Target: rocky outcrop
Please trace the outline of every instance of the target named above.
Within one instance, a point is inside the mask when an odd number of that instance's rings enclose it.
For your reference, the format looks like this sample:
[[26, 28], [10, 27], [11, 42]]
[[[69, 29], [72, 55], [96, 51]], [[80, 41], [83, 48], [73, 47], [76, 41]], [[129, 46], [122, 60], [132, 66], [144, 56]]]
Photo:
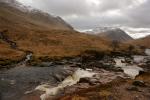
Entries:
[[9, 39], [9, 38], [5, 33], [8, 31], [2, 31], [4, 32], [0, 32], [0, 39], [1, 39], [5, 42], [9, 44], [12, 49], [16, 49], [17, 47], [17, 46], [16, 42], [13, 41]]

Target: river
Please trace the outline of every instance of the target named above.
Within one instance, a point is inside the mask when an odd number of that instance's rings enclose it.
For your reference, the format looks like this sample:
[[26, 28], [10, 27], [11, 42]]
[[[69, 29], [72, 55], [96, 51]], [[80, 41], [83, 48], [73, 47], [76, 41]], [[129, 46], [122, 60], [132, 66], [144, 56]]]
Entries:
[[[56, 95], [62, 90], [67, 87], [73, 86], [75, 85], [79, 85], [80, 80], [84, 78], [89, 78], [87, 79], [92, 80], [93, 83], [98, 83], [98, 84], [102, 83], [104, 84], [109, 82], [117, 78], [117, 77], [128, 78], [134, 79], [138, 74], [139, 76], [140, 71], [145, 71], [140, 67], [138, 65], [139, 63], [143, 63], [148, 56], [141, 56], [137, 55], [133, 56], [133, 64], [124, 63], [125, 57], [118, 57], [114, 59], [116, 63], [115, 66], [116, 68], [120, 68], [124, 71], [122, 72], [117, 72], [104, 70], [103, 68], [89, 69], [82, 69], [77, 66], [75, 67], [70, 67], [70, 65], [56, 65], [48, 67], [42, 67], [28, 66], [24, 63], [28, 62], [31, 58], [33, 54], [29, 54], [23, 62], [23, 64], [25, 64], [25, 66], [18, 65], [17, 67], [4, 71], [0, 71], [0, 93], [2, 97], [2, 100], [21, 100], [21, 98], [25, 95], [38, 90], [43, 92], [40, 97], [43, 100], [45, 100], [51, 96], [55, 96]], [[150, 52], [146, 51], [148, 55], [148, 53]]]

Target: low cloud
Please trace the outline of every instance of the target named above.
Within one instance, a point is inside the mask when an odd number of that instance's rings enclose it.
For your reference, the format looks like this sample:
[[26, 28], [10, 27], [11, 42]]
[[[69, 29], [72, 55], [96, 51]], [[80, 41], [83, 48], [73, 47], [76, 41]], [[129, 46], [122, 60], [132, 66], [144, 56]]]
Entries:
[[34, 7], [45, 11], [53, 15], [57, 15], [62, 17], [63, 18], [77, 29], [87, 29], [92, 28], [97, 26], [108, 25], [114, 26], [116, 25], [132, 27], [142, 27], [149, 28], [150, 26], [150, 19], [149, 21], [150, 15], [150, 0], [27, 0], [19, 0], [23, 3]]

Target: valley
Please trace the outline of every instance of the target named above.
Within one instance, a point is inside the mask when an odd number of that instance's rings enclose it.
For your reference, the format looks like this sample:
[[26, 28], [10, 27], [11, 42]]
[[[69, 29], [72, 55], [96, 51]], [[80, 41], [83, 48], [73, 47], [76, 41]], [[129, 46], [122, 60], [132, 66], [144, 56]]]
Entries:
[[[1, 81], [0, 87], [1, 87], [3, 98], [3, 100], [9, 100], [11, 97], [11, 100], [16, 100], [17, 97], [20, 100], [48, 100], [54, 99], [65, 100], [72, 100], [75, 98], [79, 99], [83, 98], [86, 100], [97, 98], [96, 100], [99, 100], [99, 98], [109, 98], [110, 95], [112, 99], [119, 98], [119, 95], [117, 94], [113, 96], [111, 91], [109, 89], [116, 87], [110, 87], [115, 85], [119, 86], [119, 91], [127, 93], [133, 93], [134, 91], [134, 96], [129, 97], [129, 99], [136, 98], [136, 95], [140, 95], [141, 98], [148, 100], [149, 96], [150, 96], [148, 90], [150, 85], [149, 81], [149, 77], [146, 77], [147, 74], [149, 74], [149, 62], [150, 56], [144, 56], [122, 57], [112, 57], [106, 56], [102, 59], [96, 58], [91, 59], [92, 54], [90, 57], [80, 57], [67, 59], [63, 59], [58, 61], [44, 62], [39, 63], [39, 65], [33, 66], [24, 64], [24, 66], [19, 65], [14, 68], [7, 70], [0, 71]], [[132, 82], [137, 82], [140, 86], [131, 86]], [[88, 93], [94, 93], [91, 97], [87, 96]], [[100, 91], [103, 92], [98, 95], [97, 93]], [[148, 95], [145, 97], [143, 93]], [[108, 85], [113, 83], [114, 85]], [[128, 96], [125, 93], [124, 96]], [[87, 62], [83, 61], [86, 59]], [[108, 93], [109, 94], [105, 94], [105, 92]], [[95, 92], [94, 87], [96, 90]]]
[[41, 10], [26, 6], [15, 0], [0, 0], [0, 100], [149, 100], [150, 96], [150, 44], [150, 35], [143, 38], [135, 39], [133, 38], [122, 29], [118, 27], [98, 27], [93, 29], [92, 31], [82, 32], [77, 31], [74, 27], [59, 16], [54, 16]]

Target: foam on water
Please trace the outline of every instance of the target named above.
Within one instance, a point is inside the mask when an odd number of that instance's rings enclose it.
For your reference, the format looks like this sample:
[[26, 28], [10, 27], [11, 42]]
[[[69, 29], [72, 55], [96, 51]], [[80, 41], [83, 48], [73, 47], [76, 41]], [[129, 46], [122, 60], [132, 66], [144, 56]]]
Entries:
[[68, 86], [71, 86], [77, 83], [77, 81], [78, 83], [80, 79], [83, 78], [87, 77], [91, 77], [97, 73], [93, 73], [85, 70], [79, 69], [75, 71], [73, 75], [69, 76], [56, 87], [52, 88], [48, 88], [50, 87], [46, 84], [45, 85], [41, 85], [35, 88], [35, 90], [45, 91], [44, 92], [46, 93], [40, 96], [41, 100], [45, 100], [49, 97], [52, 96], [57, 95], [59, 91]]
[[124, 58], [120, 58], [116, 59], [118, 58], [114, 59], [116, 63], [116, 67], [126, 66], [126, 64], [121, 62], [124, 61]]
[[150, 49], [146, 49], [145, 52], [146, 55], [150, 56]]
[[136, 63], [140, 63], [144, 61], [145, 56], [141, 56], [138, 55], [134, 56], [134, 62]]
[[132, 79], [135, 79], [136, 76], [139, 75], [140, 71], [143, 71], [143, 69], [139, 67], [135, 66], [137, 65], [134, 65], [130, 66], [126, 66], [121, 68], [123, 69], [125, 74], [129, 75]]
[[144, 70], [136, 65], [127, 65], [126, 63], [122, 63], [122, 60], [125, 60], [123, 59], [115, 59], [116, 65], [114, 66], [119, 67], [124, 71], [125, 75], [126, 73], [129, 77], [130, 75], [130, 78], [135, 79], [136, 76], [139, 75], [140, 71], [142, 71]]
[[27, 61], [31, 60], [33, 54], [31, 53], [27, 55], [25, 61], [23, 62], [29, 62]]

